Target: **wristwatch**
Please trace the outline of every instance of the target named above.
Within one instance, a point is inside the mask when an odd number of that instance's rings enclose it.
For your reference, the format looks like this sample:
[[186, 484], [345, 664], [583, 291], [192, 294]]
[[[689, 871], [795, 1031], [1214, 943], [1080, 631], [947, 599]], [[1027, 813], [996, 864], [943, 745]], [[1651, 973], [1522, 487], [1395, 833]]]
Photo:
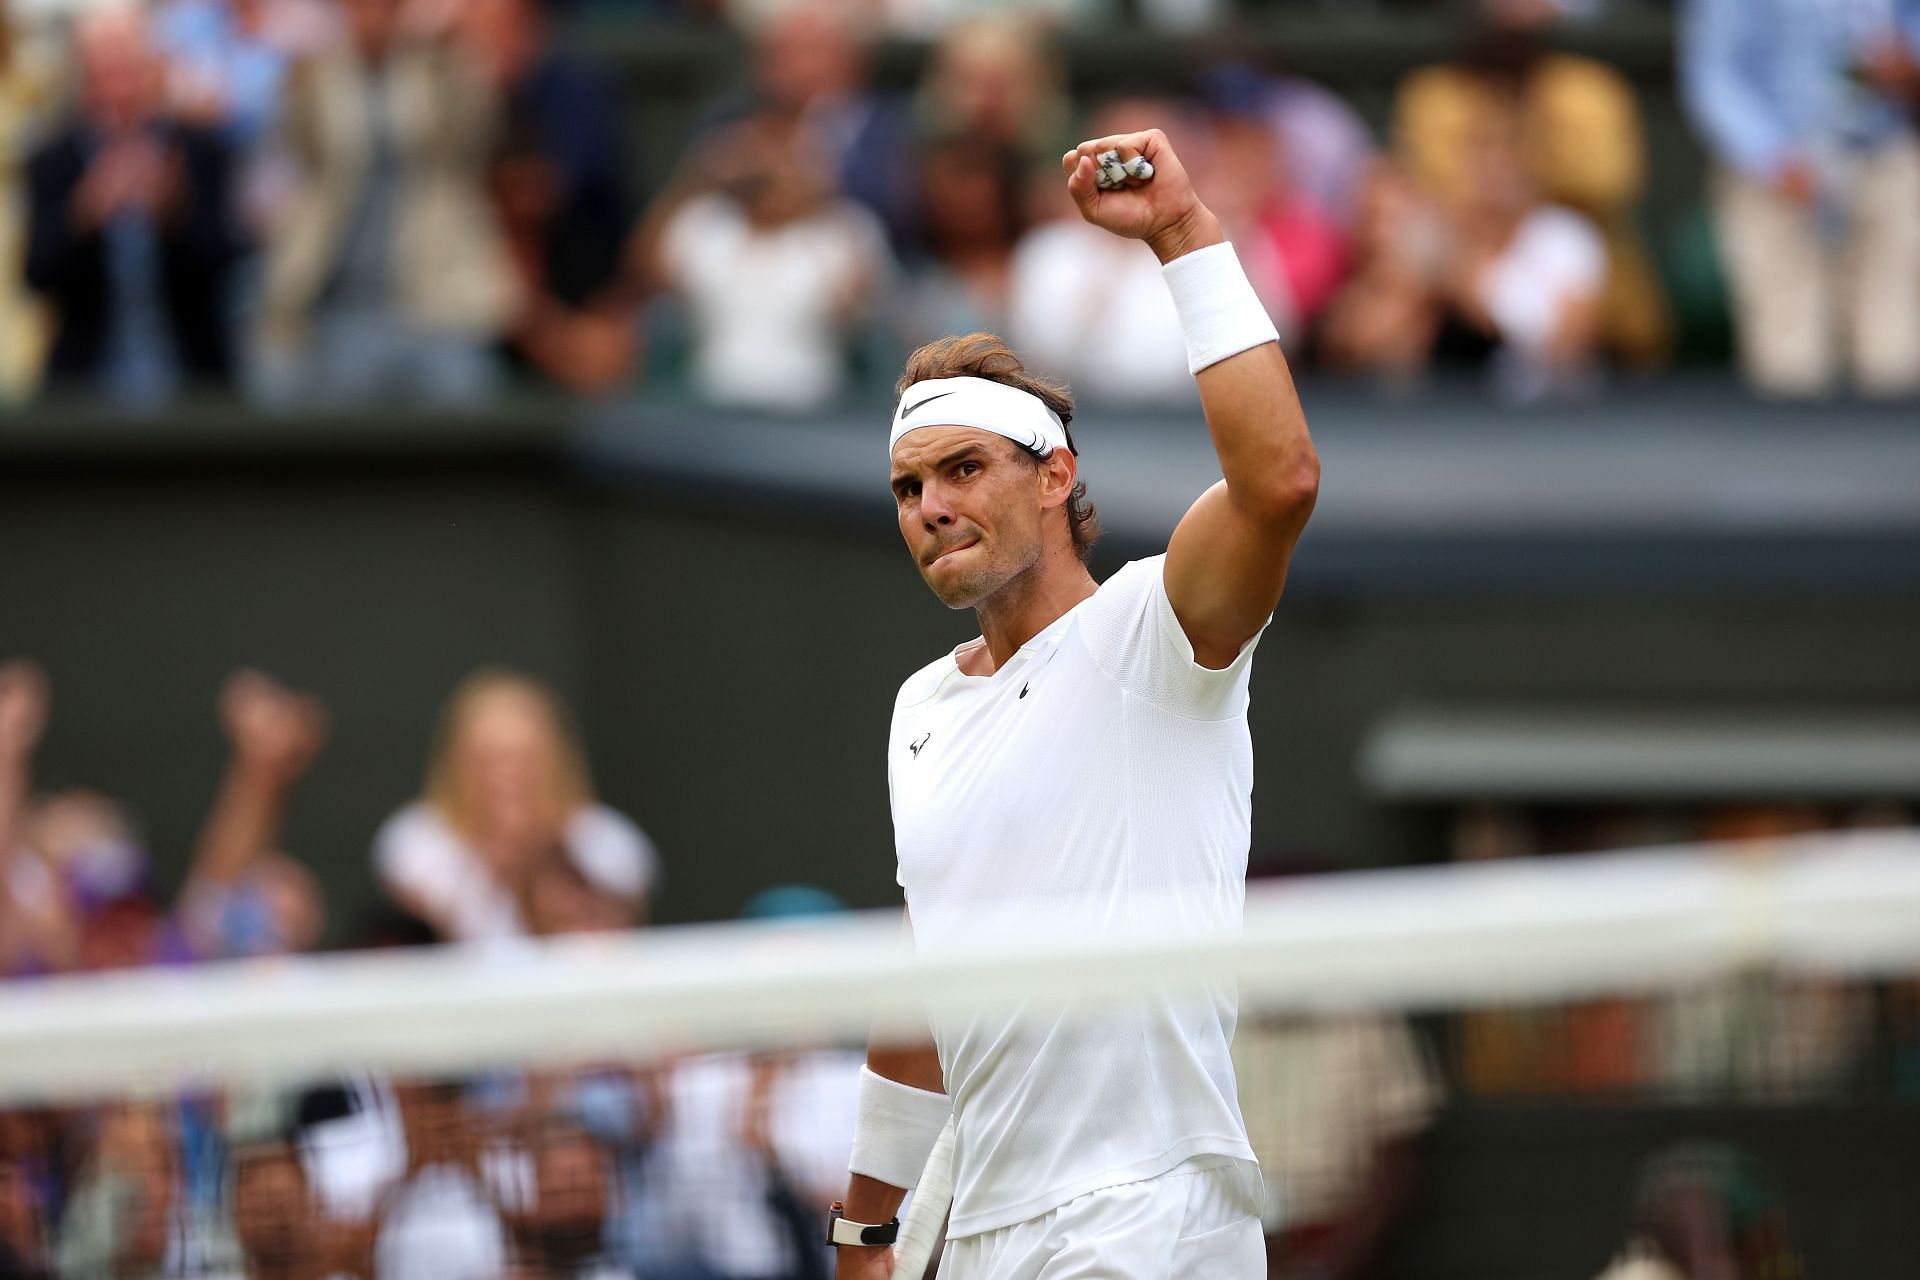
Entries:
[[827, 1241], [831, 1246], [877, 1246], [894, 1244], [897, 1238], [900, 1224], [897, 1216], [884, 1224], [864, 1224], [845, 1219], [843, 1202], [834, 1202], [830, 1208]]

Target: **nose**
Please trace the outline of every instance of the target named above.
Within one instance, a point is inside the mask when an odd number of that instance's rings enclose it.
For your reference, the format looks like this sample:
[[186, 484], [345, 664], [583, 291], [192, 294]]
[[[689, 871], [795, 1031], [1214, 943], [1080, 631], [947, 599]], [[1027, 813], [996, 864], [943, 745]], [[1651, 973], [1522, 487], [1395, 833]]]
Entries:
[[927, 530], [931, 532], [954, 523], [955, 514], [941, 486], [936, 481], [923, 484], [919, 502], [920, 514]]

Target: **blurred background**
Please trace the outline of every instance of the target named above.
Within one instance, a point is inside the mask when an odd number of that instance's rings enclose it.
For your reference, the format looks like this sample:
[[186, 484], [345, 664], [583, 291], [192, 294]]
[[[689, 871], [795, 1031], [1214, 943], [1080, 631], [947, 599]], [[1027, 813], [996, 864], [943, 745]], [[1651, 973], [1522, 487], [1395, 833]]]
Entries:
[[[1910, 0], [185, 0], [9, 0], [0, 25], [0, 973], [16, 978], [347, 948], [542, 936], [897, 904], [881, 751], [898, 680], [973, 632], [929, 598], [896, 540], [880, 442], [903, 356], [928, 338], [989, 328], [1074, 389], [1083, 469], [1106, 526], [1095, 574], [1155, 551], [1216, 467], [1152, 255], [1076, 220], [1057, 156], [1084, 136], [1163, 127], [1231, 234], [1293, 361], [1326, 469], [1322, 496], [1256, 677], [1253, 873], [1262, 878], [1723, 841], [1911, 825], [1920, 799], [1920, 4]], [[1740, 979], [1666, 1000], [1291, 1022], [1244, 1035], [1249, 1119], [1268, 1124], [1276, 1276], [1595, 1276], [1617, 1251], [1628, 1276], [1904, 1275], [1920, 1246], [1906, 1203], [1920, 1188], [1920, 985]], [[841, 1177], [854, 1053], [783, 1051], [478, 1082], [354, 1079], [246, 1106], [237, 1095], [0, 1113], [0, 1275], [818, 1275], [817, 1211]]]

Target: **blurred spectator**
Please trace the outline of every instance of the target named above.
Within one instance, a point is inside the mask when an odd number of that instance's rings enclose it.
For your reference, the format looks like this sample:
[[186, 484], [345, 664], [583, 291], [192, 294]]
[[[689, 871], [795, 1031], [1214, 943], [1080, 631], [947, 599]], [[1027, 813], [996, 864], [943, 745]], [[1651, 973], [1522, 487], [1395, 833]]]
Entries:
[[1332, 219], [1292, 189], [1288, 155], [1264, 112], [1264, 83], [1228, 72], [1218, 72], [1204, 79], [1202, 91], [1213, 138], [1213, 162], [1207, 173], [1196, 176], [1207, 192], [1208, 207], [1219, 217], [1254, 287], [1275, 322], [1283, 347], [1297, 355], [1303, 335], [1333, 297], [1347, 270], [1347, 252], [1341, 231]]
[[[902, 102], [869, 86], [870, 42], [865, 7], [856, 0], [782, 0], [748, 24], [753, 34], [753, 74], [749, 93], [721, 105], [710, 122], [720, 128], [769, 111], [794, 118], [809, 135], [840, 193], [866, 207], [886, 228], [896, 244], [907, 245], [914, 231], [913, 144], [911, 124]], [[704, 132], [691, 146], [704, 146]]]
[[[1743, 973], [1666, 995], [1652, 1012], [1650, 1075], [1667, 1096], [1683, 1099], [1730, 1097], [1774, 1102], [1838, 1096], [1865, 1059], [1873, 1012], [1871, 995], [1859, 986], [1808, 974]], [[1791, 804], [1745, 804], [1710, 809], [1700, 816], [1699, 839], [1726, 843], [1728, 857], [1763, 862], [1775, 856], [1779, 841], [1828, 829], [1832, 825], [1818, 808]]]
[[0, 1157], [0, 1275], [13, 1280], [47, 1280], [52, 1276], [44, 1209], [40, 1193], [25, 1169], [8, 1158]]
[[1236, 116], [1264, 121], [1272, 136], [1289, 192], [1321, 217], [1346, 232], [1358, 217], [1364, 185], [1376, 152], [1372, 132], [1352, 106], [1328, 88], [1301, 77], [1264, 74], [1234, 59], [1238, 52], [1230, 50], [1224, 60], [1216, 61], [1202, 80], [1202, 96], [1217, 107], [1229, 107]]
[[[1058, 216], [1026, 233], [1013, 258], [1007, 338], [1035, 370], [1069, 381], [1083, 400], [1150, 405], [1192, 405], [1195, 396], [1178, 319], [1160, 274], [1160, 263], [1143, 244], [1113, 236], [1084, 221], [1070, 203], [1056, 158], [1049, 186], [1056, 192]], [[1210, 163], [1210, 138], [1203, 123], [1171, 101], [1140, 100], [1112, 103], [1087, 123], [1087, 135], [1094, 137], [1162, 127], [1190, 171], [1205, 171]]]
[[1236, 1078], [1259, 1085], [1243, 1089], [1242, 1107], [1267, 1190], [1262, 1222], [1269, 1237], [1270, 1277], [1339, 1279], [1369, 1275], [1416, 1182], [1416, 1143], [1439, 1107], [1442, 1086], [1412, 1028], [1396, 1017], [1353, 1016], [1258, 1019], [1241, 1025], [1232, 1044]]
[[924, 146], [917, 157], [919, 250], [900, 289], [897, 336], [908, 348], [955, 333], [1002, 330], [1006, 326], [1013, 252], [1025, 226], [1027, 164], [1021, 153], [1003, 144], [977, 144], [969, 138], [953, 137]]
[[504, 124], [491, 168], [493, 202], [519, 282], [518, 307], [507, 334], [507, 352], [546, 379], [579, 393], [605, 393], [625, 383], [636, 367], [638, 301], [621, 281], [621, 255], [632, 215], [619, 164], [618, 101], [610, 84], [555, 47], [542, 0], [467, 0], [464, 29], [504, 101]]
[[233, 1229], [243, 1258], [244, 1280], [326, 1280], [338, 1272], [360, 1273], [357, 1259], [340, 1256], [339, 1238], [329, 1232], [323, 1206], [312, 1193], [305, 1169], [296, 1150], [283, 1142], [264, 1142], [234, 1150], [231, 1159]]
[[1634, 221], [1647, 184], [1644, 131], [1634, 91], [1620, 73], [1594, 60], [1553, 51], [1539, 33], [1561, 15], [1555, 5], [1537, 0], [1480, 0], [1485, 29], [1462, 59], [1411, 74], [1398, 93], [1394, 114], [1395, 141], [1415, 180], [1452, 215], [1471, 207], [1482, 175], [1478, 153], [1488, 130], [1515, 128], [1523, 166], [1542, 199], [1580, 212], [1605, 235], [1608, 264], [1598, 323], [1602, 347], [1624, 363], [1643, 367], [1663, 360], [1670, 342], [1670, 324], [1662, 291]]
[[[758, 1054], [715, 1053], [671, 1061], [651, 1084], [661, 1121], [636, 1189], [650, 1196], [628, 1227], [629, 1238], [640, 1221], [653, 1223], [652, 1239], [634, 1241], [645, 1255], [640, 1274], [716, 1280], [825, 1280], [835, 1264], [818, 1228], [818, 1205], [837, 1199], [844, 1189], [846, 1158], [856, 1116], [862, 1054], [835, 1048], [797, 1048]], [[847, 910], [842, 900], [815, 886], [792, 883], [757, 892], [743, 908], [743, 918], [772, 922], [833, 915]]]
[[1445, 270], [1448, 238], [1440, 217], [1395, 162], [1381, 161], [1368, 179], [1354, 238], [1350, 278], [1329, 306], [1322, 323], [1320, 353], [1330, 367], [1349, 372], [1375, 374], [1396, 390], [1410, 390], [1425, 373], [1442, 321], [1437, 285]]
[[56, 1269], [63, 1280], [147, 1280], [180, 1275], [232, 1274], [238, 1259], [234, 1240], [202, 1214], [188, 1184], [174, 1110], [161, 1103], [124, 1103], [104, 1110], [97, 1118], [93, 1151], [67, 1202], [59, 1228]]
[[920, 135], [932, 138], [963, 138], [989, 153], [1004, 147], [1035, 162], [1053, 159], [1080, 139], [1067, 136], [1072, 126], [1063, 70], [1047, 29], [1031, 18], [1007, 13], [957, 22], [942, 32], [917, 93], [915, 107]]
[[161, 954], [160, 914], [147, 895], [148, 859], [123, 811], [106, 797], [76, 788], [40, 798], [31, 794], [36, 749], [47, 722], [51, 691], [43, 671], [30, 661], [14, 660], [0, 665], [0, 972], [8, 976], [146, 964]]
[[695, 388], [710, 402], [782, 411], [819, 407], [843, 391], [854, 336], [870, 322], [892, 266], [884, 232], [870, 212], [833, 191], [829, 165], [794, 119], [768, 111], [711, 135], [689, 159], [649, 216], [635, 247], [641, 275], [679, 294], [689, 313], [693, 335], [692, 369]]
[[126, 967], [158, 962], [284, 953], [314, 946], [325, 916], [318, 885], [304, 867], [274, 849], [286, 803], [324, 740], [326, 718], [318, 703], [253, 672], [236, 672], [223, 689], [220, 712], [234, 751], [173, 914], [165, 913], [150, 896], [149, 859], [121, 806], [95, 793], [74, 789], [29, 801], [33, 748], [44, 725], [48, 698], [45, 676], [29, 663], [0, 664], [0, 895], [0, 973], [27, 973]]
[[[390, 818], [375, 837], [374, 860], [381, 883], [398, 904], [428, 924], [446, 941], [494, 940], [527, 935], [535, 921], [576, 920], [630, 925], [643, 919], [658, 868], [651, 842], [627, 818], [594, 800], [581, 745], [555, 694], [531, 678], [498, 671], [481, 671], [454, 690], [443, 713], [422, 797]], [[563, 862], [572, 870], [548, 871], [551, 862]]]
[[202, 126], [222, 130], [237, 149], [246, 153], [267, 142], [278, 125], [286, 77], [294, 59], [319, 53], [338, 37], [336, 13], [320, 0], [163, 0], [153, 10], [154, 43], [167, 60], [167, 96], [180, 116]]
[[221, 694], [219, 713], [233, 752], [218, 795], [202, 831], [192, 867], [180, 896], [179, 923], [192, 954], [209, 957], [237, 957], [305, 951], [317, 944], [324, 924], [324, 905], [318, 883], [306, 868], [276, 849], [281, 821], [295, 785], [307, 772], [324, 741], [328, 726], [324, 710], [313, 696], [295, 693], [256, 671], [242, 670], [228, 677]]
[[498, 374], [494, 345], [514, 314], [516, 283], [487, 192], [487, 167], [497, 136], [497, 103], [485, 76], [448, 30], [458, 11], [443, 0], [344, 0], [350, 38], [300, 66], [288, 81], [283, 142], [298, 173], [267, 243], [255, 391], [271, 404], [398, 398], [443, 403], [475, 403], [495, 388]]
[[24, 276], [27, 232], [22, 184], [28, 157], [54, 101], [61, 60], [48, 39], [38, 38], [5, 6], [0, 6], [0, 402], [24, 401], [38, 387], [47, 353], [50, 319], [40, 298], [27, 286]]
[[1688, 1143], [1668, 1148], [1648, 1160], [1638, 1172], [1633, 1189], [1628, 1241], [1599, 1280], [1772, 1280], [1803, 1275], [1803, 1264], [1787, 1234], [1779, 1194], [1750, 1158], [1733, 1146], [1715, 1143]]
[[165, 402], [190, 382], [222, 387], [232, 373], [228, 281], [239, 245], [231, 220], [230, 155], [219, 134], [173, 116], [162, 102], [164, 69], [140, 9], [117, 5], [85, 11], [76, 24], [76, 47], [82, 84], [80, 114], [35, 154], [29, 165], [28, 283], [46, 297], [57, 317], [47, 376], [52, 386], [101, 388], [122, 404], [146, 407]]
[[666, 1125], [652, 1155], [653, 1182], [673, 1255], [669, 1263], [715, 1280], [795, 1280], [826, 1276], [828, 1263], [816, 1225], [819, 1205], [844, 1190], [846, 1147], [851, 1141], [861, 1057], [856, 1053], [822, 1050], [752, 1056], [722, 1053], [685, 1059], [673, 1065], [665, 1087]]
[[463, 1086], [450, 1080], [396, 1084], [395, 1089], [407, 1141], [407, 1166], [402, 1178], [383, 1195], [376, 1217], [373, 1239], [373, 1280], [500, 1280], [508, 1274], [509, 1255], [506, 1217], [496, 1189], [482, 1166], [482, 1141], [465, 1108]]
[[1473, 140], [1470, 190], [1454, 209], [1448, 275], [1442, 291], [1469, 346], [1490, 343], [1496, 390], [1517, 402], [1578, 393], [1589, 388], [1595, 376], [1607, 266], [1605, 242], [1593, 225], [1576, 212], [1544, 203], [1525, 166], [1514, 115], [1484, 117]]
[[1920, 391], [1920, 170], [1920, 0], [1688, 0], [1681, 27], [1681, 77], [1685, 101], [1715, 160], [1714, 212], [1732, 290], [1741, 363], [1751, 384], [1770, 395], [1814, 395], [1830, 390], [1844, 373], [1871, 395]]
[[607, 1222], [612, 1200], [613, 1181], [608, 1155], [586, 1131], [568, 1123], [549, 1122], [534, 1138], [531, 1154], [533, 1206], [514, 1221], [515, 1280], [627, 1280], [632, 1274], [608, 1255]]

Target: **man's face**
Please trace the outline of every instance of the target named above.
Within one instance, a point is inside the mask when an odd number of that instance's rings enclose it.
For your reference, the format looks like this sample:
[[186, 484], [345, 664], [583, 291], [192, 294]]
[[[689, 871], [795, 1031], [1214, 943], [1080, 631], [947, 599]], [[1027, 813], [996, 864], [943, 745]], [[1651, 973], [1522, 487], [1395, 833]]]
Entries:
[[310, 1210], [304, 1176], [296, 1158], [291, 1153], [247, 1161], [238, 1172], [234, 1192], [235, 1229], [244, 1250], [250, 1257], [284, 1264], [299, 1257], [304, 1244], [302, 1227]]
[[89, 113], [98, 124], [122, 129], [136, 124], [155, 108], [161, 95], [163, 67], [150, 44], [144, 20], [133, 11], [112, 10], [99, 13], [83, 20], [76, 33], [77, 47]]
[[929, 587], [952, 609], [972, 608], [1036, 564], [1043, 553], [1044, 516], [1050, 504], [1047, 495], [1048, 467], [1038, 465], [1013, 442], [987, 431], [958, 426], [921, 428], [904, 436], [893, 452], [891, 481], [902, 535]]

